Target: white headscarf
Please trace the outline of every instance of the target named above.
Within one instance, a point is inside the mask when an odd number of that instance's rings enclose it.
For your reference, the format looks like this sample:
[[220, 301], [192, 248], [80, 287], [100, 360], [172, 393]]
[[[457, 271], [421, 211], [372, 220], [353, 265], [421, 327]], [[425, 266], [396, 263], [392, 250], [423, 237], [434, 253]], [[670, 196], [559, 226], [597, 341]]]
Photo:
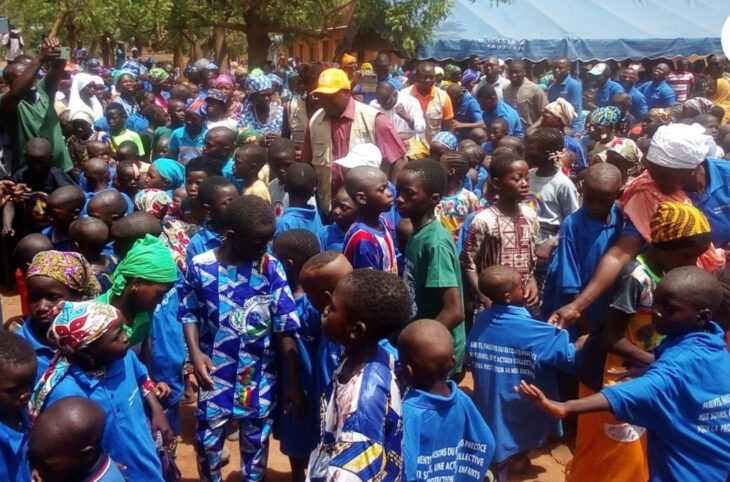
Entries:
[[715, 150], [715, 144], [713, 138], [705, 133], [705, 128], [697, 123], [691, 125], [677, 124], [671, 124], [659, 127], [653, 137], [646, 157], [651, 163], [661, 166], [677, 169], [695, 169]]
[[91, 83], [99, 85], [103, 85], [103, 81], [101, 77], [92, 75], [85, 73], [78, 73], [73, 78], [68, 108], [71, 112], [71, 115], [78, 111], [84, 111], [90, 114], [95, 121], [103, 117], [104, 114], [102, 105], [94, 95], [90, 98], [91, 107], [80, 97], [80, 91]]

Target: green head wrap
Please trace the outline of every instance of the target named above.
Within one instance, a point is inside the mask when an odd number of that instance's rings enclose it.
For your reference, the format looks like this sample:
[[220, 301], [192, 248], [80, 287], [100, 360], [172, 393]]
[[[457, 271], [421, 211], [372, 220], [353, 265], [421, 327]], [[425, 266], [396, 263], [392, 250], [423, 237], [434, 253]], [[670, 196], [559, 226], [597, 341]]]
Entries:
[[118, 265], [112, 276], [112, 285], [109, 291], [114, 295], [119, 296], [123, 292], [128, 279], [136, 277], [149, 282], [166, 283], [176, 282], [178, 274], [177, 266], [168, 248], [158, 239], [147, 233], [145, 237], [136, 241], [127, 255]]
[[157, 67], [150, 69], [149, 74], [150, 83], [157, 85], [165, 81], [169, 76], [169, 75], [164, 69]]
[[235, 143], [239, 146], [247, 143], [254, 142], [259, 139], [263, 137], [263, 134], [257, 130], [250, 128], [243, 128], [238, 131], [236, 135]]
[[118, 70], [114, 70], [111, 75], [112, 81], [114, 85], [115, 86], [116, 86], [119, 80], [122, 75], [127, 75], [131, 76], [134, 80], [137, 80], [137, 75], [133, 72], [131, 70], [125, 69], [120, 69]]

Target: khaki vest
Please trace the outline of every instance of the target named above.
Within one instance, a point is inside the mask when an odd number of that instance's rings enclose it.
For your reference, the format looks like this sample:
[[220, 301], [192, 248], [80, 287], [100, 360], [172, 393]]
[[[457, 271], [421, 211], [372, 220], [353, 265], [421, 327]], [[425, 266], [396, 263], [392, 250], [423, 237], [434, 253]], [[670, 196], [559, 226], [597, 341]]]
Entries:
[[[317, 198], [321, 210], [329, 211], [331, 202], [332, 156], [331, 123], [326, 117], [323, 110], [319, 109], [312, 117], [309, 123], [312, 157], [312, 163], [317, 176]], [[375, 143], [375, 117], [381, 113], [374, 108], [356, 101], [354, 118], [351, 128], [349, 140], [349, 150], [356, 145], [366, 143]]]
[[297, 150], [301, 150], [305, 137], [308, 121], [306, 110], [306, 101], [297, 96], [292, 99], [289, 104], [288, 120], [289, 126], [293, 141]]
[[[445, 92], [438, 88], [434, 88], [435, 95], [429, 102], [428, 106], [424, 115], [426, 126], [424, 137], [426, 145], [430, 145], [430, 141], [435, 134], [442, 130], [443, 115], [446, 94]], [[415, 84], [401, 91], [411, 96], [414, 88], [415, 90]]]

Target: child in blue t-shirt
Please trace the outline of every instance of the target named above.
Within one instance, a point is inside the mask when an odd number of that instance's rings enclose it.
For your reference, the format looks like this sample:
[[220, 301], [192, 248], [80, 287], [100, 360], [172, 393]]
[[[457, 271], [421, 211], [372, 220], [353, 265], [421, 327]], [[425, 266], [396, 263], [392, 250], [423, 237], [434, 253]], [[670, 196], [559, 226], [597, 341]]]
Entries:
[[332, 214], [333, 223], [324, 227], [321, 233], [321, 242], [323, 250], [331, 250], [341, 252], [343, 249], [345, 236], [350, 227], [357, 217], [358, 213], [357, 207], [343, 186], [337, 192], [332, 200]]
[[330, 341], [343, 345], [345, 350], [340, 364], [335, 372], [321, 408], [321, 441], [310, 457], [308, 476], [313, 482], [336, 480], [341, 477], [362, 480], [399, 480], [402, 476], [402, 430], [400, 393], [394, 371], [396, 361], [378, 342], [403, 328], [410, 316], [410, 298], [406, 286], [396, 275], [372, 269], [357, 269], [339, 281], [323, 314], [322, 331]]
[[522, 380], [515, 391], [557, 419], [568, 415], [607, 411], [613, 413], [617, 419], [646, 428], [650, 481], [700, 480], [725, 481], [730, 471], [730, 438], [726, 432], [730, 422], [730, 380], [727, 376], [730, 362], [722, 328], [712, 321], [713, 311], [721, 306], [724, 289], [714, 276], [694, 266], [673, 269], [662, 277], [655, 289], [651, 317], [654, 330], [665, 337], [655, 351], [656, 360], [648, 368], [644, 374], [626, 382], [605, 387], [600, 392], [581, 399], [558, 402], [545, 395], [535, 384]]
[[466, 343], [466, 357], [474, 378], [474, 400], [481, 414], [494, 433], [496, 445], [493, 470], [498, 481], [506, 481], [510, 463], [526, 458], [527, 451], [543, 446], [550, 434], [562, 436], [562, 427], [515, 394], [510, 394], [511, 388], [522, 379], [539, 381], [554, 398], [558, 393], [556, 370], [574, 371], [576, 347], [570, 343], [568, 333], [532, 318], [523, 305], [523, 290], [519, 273], [513, 268], [503, 265], [487, 267], [479, 276], [479, 290], [493, 302], [492, 307], [477, 316]]
[[274, 234], [274, 239], [284, 232], [291, 229], [307, 229], [318, 237], [323, 229], [321, 220], [316, 207], [308, 203], [314, 194], [317, 181], [315, 172], [311, 165], [304, 163], [295, 163], [287, 169], [284, 188], [289, 197], [289, 205], [278, 219], [276, 223], [276, 230]]
[[20, 336], [8, 331], [0, 330], [0, 371], [3, 375], [0, 384], [0, 480], [12, 482], [29, 482], [31, 476], [28, 464], [27, 453], [30, 424], [27, 411], [28, 401], [36, 379], [37, 364], [35, 352], [30, 344]]
[[50, 239], [55, 250], [64, 251], [69, 251], [70, 247], [68, 239], [68, 230], [71, 223], [78, 218], [85, 204], [85, 196], [83, 191], [75, 186], [63, 186], [56, 189], [49, 194], [47, 202], [47, 213], [50, 225], [41, 232]]
[[227, 207], [232, 200], [238, 197], [238, 190], [231, 181], [221, 176], [211, 176], [201, 182], [197, 190], [197, 198], [207, 213], [207, 218], [200, 231], [192, 237], [187, 249], [186, 265], [189, 266], [193, 258], [198, 255], [222, 245], [223, 223], [223, 218]]
[[[583, 206], [577, 211], [566, 218], [561, 226], [557, 248], [553, 251], [547, 271], [541, 310], [543, 319], [547, 319], [554, 311], [572, 301], [583, 289], [591, 278], [604, 254], [616, 241], [620, 235], [623, 225], [623, 219], [620, 208], [615, 202], [619, 198], [623, 184], [620, 171], [613, 165], [606, 163], [599, 163], [585, 171], [582, 184]], [[607, 293], [592, 304], [586, 312], [586, 318], [581, 321], [580, 334], [585, 334], [597, 328], [606, 309], [611, 294]]]
[[391, 273], [397, 274], [397, 263], [394, 243], [388, 228], [381, 218], [382, 214], [390, 211], [394, 204], [393, 193], [390, 189], [386, 175], [377, 168], [366, 166], [361, 166], [349, 170], [345, 177], [345, 187], [350, 197], [358, 208], [358, 214], [357, 218], [348, 231], [344, 239], [343, 252], [354, 268], [370, 268]]
[[403, 425], [404, 429], [403, 452], [405, 481], [430, 481], [443, 480], [466, 481], [483, 481], [494, 454], [494, 436], [471, 399], [459, 389], [454, 381], [448, 379], [448, 373], [456, 364], [449, 330], [439, 321], [425, 319], [411, 322], [398, 337], [398, 350], [401, 367], [401, 379], [409, 387], [403, 400]]
[[[320, 252], [318, 239], [314, 234], [304, 229], [294, 229], [285, 232], [275, 240], [272, 247], [274, 255], [282, 262], [295, 303], [301, 326], [297, 331], [297, 343], [299, 350], [299, 375], [304, 392], [309, 402], [305, 416], [295, 423], [292, 414], [280, 411], [275, 415], [274, 434], [280, 441], [280, 451], [289, 457], [293, 481], [304, 481], [308, 459], [317, 442], [319, 407], [316, 398], [316, 385], [314, 367], [317, 357], [318, 346], [320, 341], [320, 323], [321, 315], [310, 302], [299, 281], [300, 271], [305, 263]], [[286, 367], [282, 365], [282, 388], [287, 385], [288, 375]]]
[[[221, 481], [221, 454], [225, 438], [225, 426], [230, 419], [239, 420], [239, 441], [243, 480], [255, 480], [265, 476], [268, 439], [272, 425], [272, 408], [277, 405], [277, 360], [287, 365], [288, 380], [280, 405], [284, 411], [293, 410], [294, 421], [302, 416], [305, 403], [299, 380], [298, 355], [295, 333], [299, 328], [297, 310], [281, 263], [266, 251], [273, 235], [276, 221], [269, 203], [256, 196], [245, 195], [230, 202], [224, 215], [225, 239], [221, 246], [194, 257], [187, 269], [185, 282], [179, 293], [181, 303], [179, 312], [194, 372], [200, 388], [196, 413], [197, 420], [196, 447], [199, 475], [205, 480]], [[271, 343], [274, 336], [277, 340], [278, 351]]]
[[32, 468], [43, 481], [68, 481], [72, 480], [92, 482], [124, 482], [125, 479], [116, 463], [102, 448], [106, 418], [104, 409], [92, 400], [76, 396], [69, 396], [58, 401], [38, 416], [33, 425], [29, 440], [28, 457]]

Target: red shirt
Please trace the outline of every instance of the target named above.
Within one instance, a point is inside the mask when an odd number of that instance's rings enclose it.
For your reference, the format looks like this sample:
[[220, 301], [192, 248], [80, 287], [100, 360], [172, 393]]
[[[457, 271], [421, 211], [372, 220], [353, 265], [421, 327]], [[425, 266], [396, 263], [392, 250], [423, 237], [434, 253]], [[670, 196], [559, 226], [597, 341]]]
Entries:
[[[404, 157], [407, 150], [396, 129], [386, 116], [380, 113], [376, 117], [374, 126], [375, 142], [387, 162], [391, 164]], [[355, 100], [351, 97], [349, 103], [339, 118], [330, 120], [332, 145], [331, 153], [332, 161], [345, 157], [349, 151], [350, 133], [355, 114]], [[333, 162], [332, 167], [332, 180], [331, 185], [333, 197], [344, 182], [341, 167]], [[308, 126], [301, 152], [301, 160], [311, 164], [312, 160], [311, 140]]]

